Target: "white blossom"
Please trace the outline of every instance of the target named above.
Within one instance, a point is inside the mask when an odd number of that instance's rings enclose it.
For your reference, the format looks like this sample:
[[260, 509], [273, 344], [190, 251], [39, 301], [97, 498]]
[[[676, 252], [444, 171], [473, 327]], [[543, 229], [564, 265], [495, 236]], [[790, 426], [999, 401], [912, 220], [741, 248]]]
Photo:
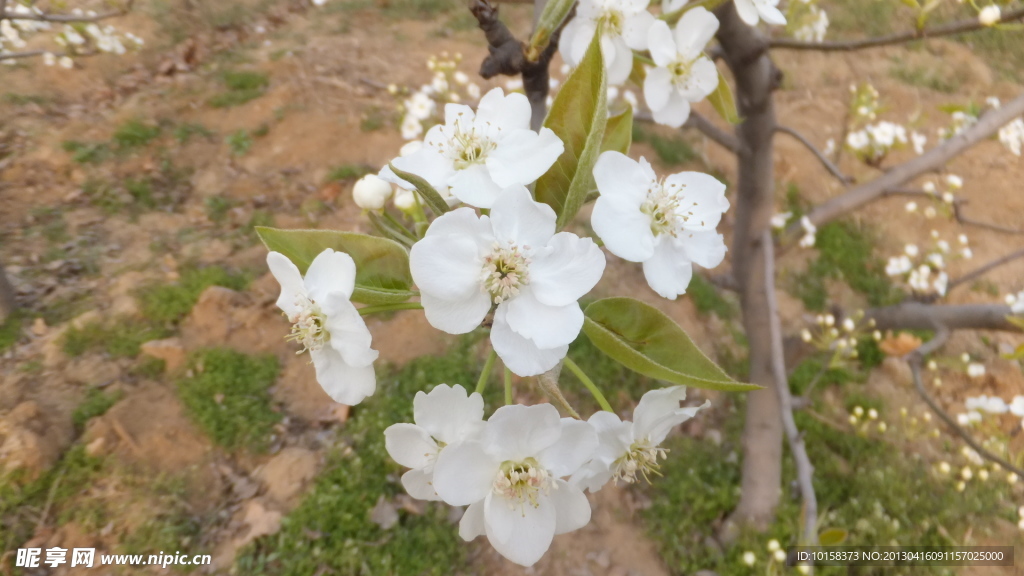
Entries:
[[468, 506], [459, 525], [460, 536], [468, 541], [484, 534], [502, 556], [522, 566], [533, 566], [548, 549], [554, 536], [581, 528], [589, 522], [591, 514], [590, 504], [581, 490], [562, 479], [574, 472], [591, 457], [598, 444], [597, 433], [588, 423], [567, 418], [560, 419], [556, 408], [548, 404], [529, 406], [515, 405], [499, 407], [487, 422], [479, 439], [455, 443], [441, 451], [434, 468], [433, 485], [441, 499], [451, 505]]
[[979, 22], [985, 26], [992, 26], [998, 23], [1001, 18], [1001, 10], [999, 6], [994, 4], [983, 7], [979, 13]]
[[407, 114], [403, 119], [400, 128], [402, 138], [408, 140], [412, 140], [417, 138], [423, 134], [423, 127], [420, 121], [411, 114]]
[[644, 97], [656, 122], [676, 128], [680, 127], [689, 117], [691, 103], [701, 101], [718, 87], [718, 71], [714, 64], [703, 52], [705, 46], [718, 30], [719, 22], [715, 16], [702, 7], [696, 7], [684, 13], [673, 32], [664, 21], [658, 20], [651, 25], [648, 34], [648, 44], [655, 67], [649, 69], [644, 82]]
[[648, 48], [648, 31], [656, 18], [646, 9], [650, 0], [582, 0], [577, 4], [576, 15], [565, 27], [560, 37], [559, 52], [569, 65], [575, 67], [583, 58], [595, 34], [601, 34], [601, 47], [605, 65], [608, 72], [607, 81], [609, 85], [621, 85], [627, 80], [633, 67], [633, 50], [644, 50]]
[[521, 376], [537, 375], [553, 368], [564, 356], [583, 325], [583, 315], [577, 300], [593, 288], [602, 275], [605, 265], [604, 255], [593, 241], [567, 232], [555, 233], [556, 215], [548, 205], [533, 201], [527, 189], [521, 187], [507, 189], [494, 204], [489, 215], [479, 216], [470, 208], [462, 208], [446, 213], [431, 224], [424, 238], [411, 248], [410, 263], [412, 275], [421, 292], [421, 299], [428, 322], [436, 328], [452, 334], [466, 333], [476, 328], [496, 303], [490, 341], [508, 369]]
[[[445, 123], [431, 128], [425, 136], [423, 148], [409, 155], [397, 158], [392, 162], [396, 168], [422, 177], [442, 194], [450, 193], [470, 206], [490, 209], [503, 189], [531, 184], [551, 167], [564, 150], [563, 143], [550, 128], [542, 128], [539, 134], [529, 129], [531, 108], [526, 96], [516, 93], [505, 95], [496, 87], [484, 96], [475, 113], [469, 106], [448, 103], [445, 108]], [[381, 178], [406, 188], [412, 187], [386, 167], [379, 172]]]
[[442, 384], [433, 388], [429, 393], [417, 392], [413, 400], [414, 424], [402, 423], [391, 425], [384, 432], [386, 449], [393, 459], [403, 466], [410, 468], [400, 479], [409, 494], [415, 498], [426, 500], [440, 500], [433, 486], [433, 472], [438, 457], [445, 447], [460, 442], [477, 438], [483, 428], [484, 401], [479, 393], [470, 394], [460, 385], [450, 386]]
[[780, 229], [785, 228], [787, 222], [792, 216], [792, 212], [783, 212], [785, 213], [774, 214], [771, 218], [770, 223], [772, 227], [776, 229]]
[[814, 246], [816, 242], [816, 236], [817, 228], [806, 215], [801, 218], [800, 224], [804, 231], [804, 235], [799, 242], [799, 246], [805, 248], [809, 248]]
[[[1008, 412], [1009, 406], [1001, 397], [982, 395], [977, 397], [969, 397], [965, 399], [965, 408], [970, 411], [976, 411], [987, 412], [993, 414], [1003, 414]], [[980, 364], [972, 364], [972, 365], [981, 367], [981, 372], [977, 376], [984, 375], [984, 366]], [[970, 374], [970, 366], [968, 371]]]
[[723, 238], [715, 229], [729, 205], [724, 193], [725, 185], [709, 175], [695, 172], [682, 172], [659, 180], [648, 162], [642, 158], [637, 162], [618, 152], [610, 151], [601, 154], [594, 168], [595, 181], [600, 194], [592, 211], [591, 224], [610, 252], [628, 261], [643, 263], [644, 275], [650, 287], [662, 297], [673, 299], [684, 293], [691, 279], [693, 263], [711, 269], [723, 261], [726, 250]]
[[1024, 149], [1024, 118], [1017, 118], [1001, 128], [998, 135], [999, 141], [1013, 154], [1018, 157], [1022, 155], [1022, 149]]
[[764, 20], [766, 23], [776, 25], [786, 25], [786, 20], [785, 16], [777, 7], [779, 0], [734, 0], [735, 8], [741, 19], [748, 25], [753, 26], [757, 24], [759, 20]]
[[1008, 406], [1008, 411], [1012, 414], [1016, 416], [1024, 418], [1024, 395], [1018, 395], [1013, 398], [1011, 402]]
[[1011, 313], [1016, 314], [1024, 314], [1024, 290], [1015, 295], [1011, 294], [1007, 296], [1005, 300], [1009, 307], [1010, 305]]
[[653, 390], [644, 394], [633, 413], [633, 422], [623, 421], [614, 413], [602, 410], [591, 416], [588, 421], [598, 433], [599, 445], [593, 457], [572, 476], [570, 483], [592, 492], [598, 491], [610, 480], [632, 483], [640, 477], [650, 480], [649, 475], [658, 473], [658, 460], [666, 458], [666, 450], [659, 447], [674, 427], [694, 417], [699, 410], [710, 405], [707, 401], [702, 406], [681, 408], [680, 404], [686, 397], [686, 386], [676, 386], [668, 388]]
[[969, 377], [974, 378], [978, 378], [984, 376], [986, 371], [984, 365], [980, 363], [973, 362], [967, 365], [967, 373]]
[[332, 399], [343, 404], [355, 405], [374, 393], [376, 384], [373, 364], [379, 353], [371, 348], [371, 335], [359, 313], [350, 300], [354, 287], [356, 271], [355, 263], [349, 255], [328, 248], [319, 254], [310, 265], [304, 277], [294, 263], [281, 253], [271, 251], [267, 258], [268, 266], [282, 288], [277, 304], [294, 325], [289, 339], [303, 345], [303, 351], [308, 351], [316, 370], [317, 380]]
[[392, 188], [391, 184], [372, 174], [368, 174], [356, 182], [353, 187], [353, 199], [357, 206], [365, 210], [379, 210], [383, 208], [386, 202], [392, 195]]

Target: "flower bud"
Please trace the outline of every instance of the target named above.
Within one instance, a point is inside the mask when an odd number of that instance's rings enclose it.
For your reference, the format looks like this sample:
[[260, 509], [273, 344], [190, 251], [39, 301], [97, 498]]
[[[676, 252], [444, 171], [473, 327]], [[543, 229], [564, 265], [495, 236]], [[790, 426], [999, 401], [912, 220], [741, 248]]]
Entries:
[[400, 188], [395, 195], [394, 199], [394, 203], [397, 208], [404, 212], [408, 212], [414, 209], [417, 204], [414, 192]]
[[368, 174], [356, 182], [353, 188], [353, 198], [356, 204], [361, 208], [367, 210], [382, 210], [387, 200], [392, 194], [392, 188], [390, 184], [373, 174]]
[[989, 5], [982, 9], [979, 14], [979, 22], [985, 26], [993, 26], [1001, 20], [1001, 8], [997, 5]]

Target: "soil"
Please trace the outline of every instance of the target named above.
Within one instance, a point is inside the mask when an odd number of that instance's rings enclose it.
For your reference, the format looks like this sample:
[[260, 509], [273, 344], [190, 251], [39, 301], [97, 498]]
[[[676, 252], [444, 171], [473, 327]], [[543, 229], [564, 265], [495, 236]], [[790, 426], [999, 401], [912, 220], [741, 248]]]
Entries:
[[[75, 438], [70, 414], [93, 385], [124, 393], [120, 402], [85, 427], [83, 443], [149, 476], [188, 470], [186, 497], [197, 508], [220, 511], [226, 520], [212, 539], [219, 567], [230, 566], [233, 552], [258, 535], [275, 531], [283, 514], [294, 506], [329, 446], [315, 430], [343, 426], [348, 409], [331, 401], [316, 383], [311, 365], [282, 339], [289, 327], [274, 305], [278, 290], [247, 225], [256, 213], [270, 213], [280, 228], [318, 227], [370, 232], [370, 225], [350, 199], [350, 182], [324, 184], [330, 167], [347, 164], [378, 168], [394, 157], [402, 142], [392, 120], [395, 99], [381, 88], [388, 82], [416, 86], [429, 80], [424, 58], [445, 51], [466, 56], [462, 69], [470, 72], [487, 52], [480, 34], [445, 21], [398, 20], [369, 11], [318, 11], [299, 2], [269, 2], [245, 24], [217, 29], [205, 23], [176, 43], [167, 32], [179, 23], [146, 6], [117, 24], [151, 40], [143, 51], [122, 57], [80, 58], [72, 71], [31, 63], [0, 70], [0, 93], [38, 96], [28, 103], [0, 102], [0, 257], [24, 307], [36, 322], [0, 360], [0, 449], [7, 467], [16, 461], [37, 473], [52, 465]], [[278, 355], [283, 369], [273, 392], [288, 417], [274, 455], [234, 458], [217, 450], [186, 417], [168, 378], [151, 379], [131, 373], [131, 363], [92, 351], [73, 359], [61, 352], [61, 334], [96, 319], [139, 318], [138, 286], [175, 280], [188, 261], [257, 270], [257, 278], [244, 293], [213, 287], [204, 292], [173, 340], [152, 346], [177, 371], [181, 354], [212, 345]], [[820, 146], [840, 136], [851, 82], [868, 78], [883, 95], [884, 117], [933, 134], [948, 122], [937, 106], [1019, 93], [1021, 87], [1003, 80], [961, 44], [936, 40], [925, 49], [882, 49], [851, 56], [779, 53], [776, 61], [787, 75], [776, 101], [780, 119]], [[610, 487], [591, 497], [595, 520], [584, 530], [557, 538], [548, 556], [528, 571], [502, 560], [485, 543], [472, 545], [473, 569], [482, 574], [660, 576], [669, 574], [636, 518], [643, 505], [633, 491]], [[988, 140], [944, 168], [968, 182], [961, 194], [971, 218], [1013, 228], [1022, 226], [1024, 163]], [[1024, 393], [1020, 366], [994, 356], [1023, 342], [1018, 336], [962, 334], [947, 346], [951, 356], [965, 351], [992, 359], [986, 378], [950, 377], [937, 395], [955, 412], [967, 395]], [[181, 144], [164, 135], [159, 143], [94, 165], [76, 164], [62, 146], [64, 141], [109, 141], [117, 127], [132, 118], [176, 124], [201, 124], [216, 136], [195, 136]], [[645, 299], [668, 313], [700, 343], [729, 344], [728, 329], [715, 317], [700, 317], [689, 297], [669, 302], [650, 292], [636, 266], [609, 255], [609, 267], [596, 295], [628, 294]], [[169, 205], [139, 214], [107, 212], [89, 201], [89, 183], [160, 175], [164, 159], [185, 171]], [[933, 229], [952, 239], [962, 230], [956, 223], [904, 215], [905, 199], [893, 198], [873, 203], [853, 216], [880, 229], [878, 249], [882, 257], [899, 253], [906, 242], [920, 242]], [[399, 364], [420, 356], [441, 353], [451, 340], [430, 328], [419, 313], [368, 321], [382, 360]], [[842, 188], [799, 143], [781, 134], [775, 141], [779, 191], [795, 183], [808, 201], [819, 202], [841, 193]], [[271, 78], [267, 94], [234, 108], [212, 109], [205, 100], [223, 90], [219, 74], [226, 69], [259, 70]], [[974, 260], [951, 264], [952, 278], [1021, 244], [1020, 237], [969, 228]], [[932, 70], [948, 70], [960, 83], [955, 95], [907, 85], [889, 75], [895, 61]], [[872, 374], [870, 389], [893, 398], [893, 406], [919, 406], [899, 365]], [[705, 165], [735, 181], [735, 161], [724, 150], [694, 134]], [[992, 271], [985, 278], [1004, 294], [1024, 289], [1024, 260]], [[71, 523], [57, 531], [42, 526], [34, 541], [68, 545], [98, 539]], [[260, 131], [247, 154], [235, 157], [222, 138], [239, 130]], [[786, 330], [797, 331], [807, 320], [798, 300], [782, 296]], [[844, 156], [842, 171], [864, 182], [879, 173]], [[510, 5], [501, 8], [516, 29], [528, 27], [529, 7]], [[955, 303], [992, 301], [993, 295], [961, 287], [948, 300]], [[210, 219], [206, 207], [211, 198], [226, 198], [231, 204], [223, 221]], [[779, 265], [799, 271], [810, 252], [790, 250]], [[839, 306], [864, 306], [852, 293], [845, 293]], [[384, 128], [366, 131], [367, 119], [384, 118]], [[656, 156], [647, 144], [637, 144], [633, 155]], [[904, 150], [892, 162], [912, 157]]]

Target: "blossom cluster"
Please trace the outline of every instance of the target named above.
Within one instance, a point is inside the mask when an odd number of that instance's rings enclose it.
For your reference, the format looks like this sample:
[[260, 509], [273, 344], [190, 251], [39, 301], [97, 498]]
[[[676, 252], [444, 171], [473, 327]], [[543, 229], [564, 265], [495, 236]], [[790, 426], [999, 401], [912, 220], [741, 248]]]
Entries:
[[[45, 51], [41, 54], [45, 65], [50, 66], [58, 65], [63, 68], [74, 68], [73, 56], [98, 52], [120, 55], [125, 54], [129, 48], [141, 47], [144, 43], [143, 39], [130, 32], [121, 33], [113, 26], [87, 21], [97, 17], [97, 12], [76, 8], [69, 12], [69, 16], [82, 18], [84, 21], [65, 23], [54, 38], [54, 42], [63, 48], [61, 53]], [[12, 49], [23, 50], [28, 45], [23, 36], [53, 29], [51, 23], [37, 18], [45, 14], [37, 7], [14, 2], [6, 8], [8, 18], [0, 21], [0, 54], [11, 53]], [[2, 61], [8, 64], [16, 63], [14, 58]]]
[[925, 182], [922, 186], [922, 191], [926, 194], [930, 204], [919, 210], [919, 204], [915, 201], [908, 201], [905, 208], [908, 213], [919, 213], [927, 219], [935, 218], [941, 212], [947, 217], [955, 217], [955, 204], [957, 200], [955, 193], [963, 188], [963, 179], [955, 174], [948, 174], [937, 184], [931, 181]]
[[484, 421], [484, 402], [480, 393], [469, 394], [462, 386], [437, 385], [428, 393], [418, 392], [413, 400], [414, 423], [397, 423], [385, 430], [386, 449], [395, 461], [410, 469], [402, 475], [402, 484], [413, 498], [442, 501], [453, 506], [467, 506], [459, 525], [459, 534], [466, 542], [483, 535], [501, 555], [518, 564], [531, 567], [548, 549], [554, 536], [581, 528], [590, 522], [591, 508], [583, 490], [596, 492], [610, 481], [629, 483], [656, 473], [667, 451], [660, 446], [671, 430], [707, 406], [680, 407], [687, 394], [682, 385], [646, 392], [633, 412], [633, 421], [622, 421], [614, 412], [598, 412], [585, 421], [561, 417], [551, 404], [502, 406]]
[[832, 314], [817, 315], [811, 327], [803, 329], [800, 334], [802, 341], [812, 346], [820, 352], [830, 354], [828, 368], [839, 368], [844, 366], [846, 362], [858, 358], [858, 341], [861, 337], [869, 334], [876, 341], [881, 340], [882, 336], [880, 332], [874, 329], [876, 322], [872, 319], [864, 320], [864, 313], [860, 310], [852, 317], [845, 318], [838, 322]]
[[951, 243], [941, 238], [937, 231], [933, 230], [931, 234], [934, 244], [927, 252], [914, 244], [905, 245], [903, 253], [888, 259], [885, 271], [888, 276], [901, 278], [915, 294], [945, 296], [948, 287], [949, 277], [945, 270], [949, 259], [954, 258], [970, 259], [973, 255], [967, 236], [963, 233], [958, 236], [959, 249], [954, 249]]
[[1011, 313], [1017, 315], [1024, 314], [1024, 290], [1016, 294], [1008, 294], [1005, 298], [1005, 302], [1011, 309]]
[[431, 81], [414, 91], [392, 84], [388, 86], [388, 92], [403, 99], [398, 108], [401, 117], [400, 130], [403, 139], [414, 140], [420, 137], [433, 126], [445, 120], [438, 113], [446, 103], [476, 103], [481, 97], [480, 86], [471, 81], [468, 75], [458, 69], [462, 56], [458, 53], [451, 56], [444, 52], [439, 56], [431, 55], [427, 61], [427, 67], [433, 74]]
[[866, 125], [863, 129], [847, 133], [846, 144], [847, 148], [863, 161], [872, 165], [877, 165], [892, 151], [906, 146], [909, 142], [907, 131], [904, 126], [887, 121], [883, 121]]
[[997, 396], [980, 395], [976, 397], [969, 397], [965, 399], [964, 406], [966, 412], [958, 415], [957, 420], [962, 425], [969, 425], [982, 420], [984, 414], [997, 415], [1010, 414], [1022, 419], [1021, 425], [1024, 429], [1024, 395], [1014, 396], [1009, 403]]
[[[1005, 125], [999, 130], [998, 137], [999, 141], [1014, 155], [1020, 157], [1024, 148], [1024, 117], [1018, 117]], [[991, 108], [998, 109], [1001, 104], [998, 98], [990, 97], [986, 101]]]
[[829, 26], [829, 19], [826, 13], [817, 0], [796, 0], [790, 2], [787, 11], [787, 30], [795, 39], [805, 42], [823, 42]]

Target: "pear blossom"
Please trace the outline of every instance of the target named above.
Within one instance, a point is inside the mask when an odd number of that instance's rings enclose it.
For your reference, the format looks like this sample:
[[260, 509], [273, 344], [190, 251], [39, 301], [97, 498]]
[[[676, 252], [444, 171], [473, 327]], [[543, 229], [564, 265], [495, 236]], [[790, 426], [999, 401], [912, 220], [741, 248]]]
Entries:
[[703, 52], [705, 46], [717, 32], [719, 24], [717, 18], [703, 7], [697, 7], [684, 13], [673, 32], [664, 21], [658, 20], [651, 25], [648, 34], [648, 46], [656, 66], [648, 70], [644, 83], [644, 97], [656, 122], [676, 128], [681, 126], [690, 115], [690, 103], [702, 100], [718, 87], [718, 71], [714, 64]]
[[913, 264], [909, 257], [905, 255], [902, 255], [898, 257], [892, 257], [889, 259], [885, 269], [887, 275], [892, 276], [899, 276], [908, 273], [913, 268]]
[[979, 22], [985, 26], [992, 26], [998, 23], [1001, 19], [1001, 10], [999, 6], [995, 4], [991, 4], [981, 9], [979, 13]]
[[798, 243], [800, 247], [807, 248], [813, 247], [816, 243], [816, 236], [817, 228], [807, 216], [803, 216], [800, 221], [801, 226], [804, 230], [804, 234]]
[[353, 406], [374, 393], [376, 384], [373, 364], [379, 353], [371, 348], [371, 334], [350, 299], [354, 289], [356, 269], [354, 261], [348, 254], [328, 248], [319, 254], [311, 263], [304, 277], [294, 263], [281, 253], [271, 251], [267, 258], [268, 266], [282, 288], [277, 304], [293, 324], [292, 333], [288, 338], [302, 345], [303, 351], [308, 351], [316, 370], [317, 380], [331, 398], [340, 403]]
[[633, 67], [633, 50], [647, 50], [647, 33], [656, 18], [647, 10], [649, 0], [582, 0], [577, 4], [576, 15], [564, 28], [560, 38], [559, 51], [566, 63], [574, 67], [582, 60], [595, 34], [600, 34], [602, 53], [607, 71], [607, 82], [611, 85], [621, 85], [628, 79]]
[[984, 376], [986, 371], [984, 365], [980, 363], [973, 362], [968, 365], [966, 371], [969, 377], [974, 378], [978, 378]]
[[[496, 87], [482, 98], [476, 112], [466, 105], [449, 103], [445, 107], [445, 123], [431, 128], [425, 135], [423, 148], [413, 153], [392, 160], [396, 168], [422, 177], [443, 195], [450, 193], [467, 204], [481, 208], [491, 208], [503, 189], [531, 184], [551, 167], [564, 150], [564, 145], [551, 129], [543, 127], [539, 133], [530, 130], [531, 107], [525, 95], [517, 93], [506, 95]], [[410, 184], [399, 178], [388, 166], [379, 173], [381, 178], [405, 188], [413, 188]]]
[[411, 273], [421, 292], [421, 300], [427, 320], [435, 328], [453, 334], [467, 333], [479, 326], [492, 307], [496, 304], [490, 338], [495, 351], [509, 369], [520, 376], [538, 375], [552, 368], [567, 354], [568, 346], [580, 333], [584, 318], [577, 300], [593, 288], [604, 272], [605, 256], [593, 241], [567, 232], [555, 233], [556, 215], [548, 205], [533, 201], [524, 186], [508, 188], [494, 203], [489, 215], [478, 216], [471, 208], [460, 208], [442, 215], [430, 225], [424, 238], [412, 247], [410, 257]]
[[639, 475], [647, 479], [650, 474], [657, 473], [659, 458], [664, 459], [667, 451], [659, 447], [673, 428], [695, 416], [699, 410], [710, 405], [707, 401], [702, 406], [680, 408], [680, 402], [686, 398], [686, 386], [676, 386], [668, 388], [653, 390], [643, 395], [633, 414], [633, 422], [623, 421], [613, 412], [601, 411], [592, 415], [588, 421], [598, 433], [599, 445], [592, 459], [581, 467], [571, 478], [570, 483], [593, 492], [598, 491], [610, 480], [634, 483]]
[[1001, 128], [998, 134], [999, 141], [1014, 155], [1020, 157], [1024, 148], [1024, 118], [1017, 118]]
[[404, 118], [400, 126], [400, 130], [402, 138], [408, 140], [412, 140], [418, 138], [423, 132], [423, 127], [420, 121], [411, 114], [407, 114]]
[[484, 401], [479, 393], [470, 394], [460, 385], [450, 386], [442, 384], [433, 388], [429, 393], [417, 392], [413, 402], [415, 424], [402, 423], [391, 425], [384, 431], [386, 449], [393, 459], [410, 470], [403, 474], [401, 480], [408, 493], [415, 498], [425, 500], [440, 500], [432, 484], [435, 464], [440, 453], [448, 446], [466, 440], [475, 439], [483, 429]]
[[1008, 406], [1008, 411], [1012, 414], [1016, 416], [1024, 418], [1024, 395], [1018, 395], [1013, 398], [1011, 402]]
[[786, 212], [782, 213], [775, 214], [771, 217], [770, 222], [772, 228], [777, 229], [781, 229], [785, 228], [788, 220], [792, 217], [793, 213], [791, 212]]
[[965, 400], [965, 408], [970, 411], [981, 411], [993, 414], [1003, 414], [1007, 412], [1009, 408], [1005, 401], [998, 397], [992, 396], [982, 395], [977, 397], [970, 397]]
[[460, 536], [467, 542], [483, 534], [502, 556], [522, 566], [533, 566], [548, 549], [554, 536], [581, 528], [589, 522], [591, 514], [590, 504], [582, 491], [564, 480], [590, 458], [598, 444], [597, 433], [587, 422], [559, 417], [558, 410], [549, 404], [529, 406], [515, 405], [499, 407], [486, 423], [479, 439], [454, 443], [442, 450], [434, 467], [433, 485], [441, 499], [452, 506], [468, 506], [459, 525]]
[[372, 174], [368, 174], [356, 182], [353, 188], [353, 199], [357, 206], [365, 210], [379, 210], [383, 208], [386, 202], [392, 195], [392, 189], [391, 184]]
[[594, 230], [613, 254], [629, 261], [643, 263], [644, 275], [652, 289], [663, 297], [673, 299], [684, 293], [691, 279], [693, 263], [711, 269], [723, 261], [726, 249], [723, 239], [715, 230], [729, 204], [724, 194], [725, 185], [709, 175], [695, 172], [682, 172], [659, 180], [648, 162], [642, 158], [637, 162], [618, 152], [609, 151], [601, 154], [594, 168], [594, 176], [600, 195], [594, 206], [591, 221]]
[[777, 7], [780, 0], [734, 0], [735, 8], [741, 19], [748, 25], [753, 26], [763, 19], [767, 24], [779, 25], [785, 25], [787, 21], [785, 16]]

